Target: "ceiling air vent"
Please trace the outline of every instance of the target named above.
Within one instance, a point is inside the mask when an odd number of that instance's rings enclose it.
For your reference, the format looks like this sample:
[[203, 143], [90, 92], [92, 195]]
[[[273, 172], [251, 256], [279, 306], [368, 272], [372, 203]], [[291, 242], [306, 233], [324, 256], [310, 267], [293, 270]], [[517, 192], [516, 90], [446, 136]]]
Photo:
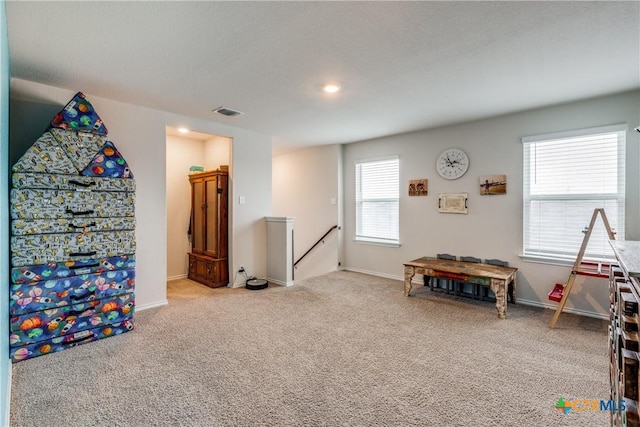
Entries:
[[213, 112], [219, 114], [229, 117], [234, 117], [242, 114], [244, 113], [234, 110], [224, 107], [220, 107], [215, 109], [214, 108]]

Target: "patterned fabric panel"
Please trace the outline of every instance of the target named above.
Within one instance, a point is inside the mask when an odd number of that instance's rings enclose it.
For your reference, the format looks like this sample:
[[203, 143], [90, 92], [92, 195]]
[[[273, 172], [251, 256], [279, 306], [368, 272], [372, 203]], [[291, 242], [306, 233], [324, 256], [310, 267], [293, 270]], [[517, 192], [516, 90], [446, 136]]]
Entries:
[[135, 270], [117, 270], [95, 274], [79, 275], [61, 279], [56, 279], [26, 284], [15, 284], [10, 286], [10, 297], [9, 306], [11, 315], [17, 315], [35, 311], [46, 310], [92, 300], [97, 300], [133, 292], [135, 283]]
[[105, 324], [120, 322], [132, 316], [135, 308], [135, 295], [131, 293], [102, 300], [96, 300], [77, 304], [10, 317], [10, 346], [17, 347], [35, 343], [61, 335], [71, 334]]
[[62, 148], [77, 170], [78, 172], [83, 170], [92, 160], [102, 147], [107, 141], [105, 136], [84, 132], [78, 132], [70, 130], [58, 129], [50, 129], [50, 132]]
[[29, 236], [11, 236], [12, 266], [16, 267], [28, 265], [53, 263], [76, 259], [86, 259], [108, 257], [135, 252], [135, 233], [132, 229], [122, 231], [54, 234], [49, 234]]
[[38, 265], [32, 265], [14, 268], [11, 269], [11, 282], [16, 284], [31, 283], [35, 283], [60, 278], [64, 278], [88, 274], [101, 273], [107, 271], [130, 269], [134, 269], [136, 264], [134, 253], [106, 258], [97, 258], [81, 260], [70, 260], [62, 262]]
[[107, 129], [91, 103], [86, 98], [82, 92], [78, 92], [56, 116], [52, 120], [50, 124], [51, 128], [56, 128], [78, 130], [104, 135], [108, 133]]
[[133, 178], [133, 175], [126, 161], [111, 141], [107, 141], [101, 148], [99, 152], [91, 161], [80, 174], [86, 176], [101, 177], [126, 178]]
[[133, 217], [135, 208], [135, 193], [123, 192], [105, 192], [33, 189], [11, 189], [11, 219], [47, 219], [85, 217]]
[[14, 363], [23, 360], [47, 354], [64, 350], [75, 346], [91, 342], [100, 339], [118, 335], [125, 333], [134, 329], [134, 319], [130, 318], [120, 322], [86, 330], [69, 335], [65, 335], [22, 347], [18, 347], [10, 348], [10, 357]]
[[135, 180], [131, 179], [97, 177], [88, 177], [76, 175], [48, 174], [40, 173], [13, 173], [12, 178], [13, 188], [27, 188], [50, 189], [75, 190], [109, 191], [122, 192], [135, 192], [136, 189]]
[[136, 219], [133, 217], [95, 218], [80, 218], [48, 220], [13, 220], [11, 224], [12, 226], [12, 235], [24, 235], [43, 234], [60, 233], [117, 230], [131, 230], [135, 229]]
[[45, 132], [23, 155], [13, 167], [13, 172], [31, 172], [57, 174], [77, 174], [78, 171], [50, 132]]

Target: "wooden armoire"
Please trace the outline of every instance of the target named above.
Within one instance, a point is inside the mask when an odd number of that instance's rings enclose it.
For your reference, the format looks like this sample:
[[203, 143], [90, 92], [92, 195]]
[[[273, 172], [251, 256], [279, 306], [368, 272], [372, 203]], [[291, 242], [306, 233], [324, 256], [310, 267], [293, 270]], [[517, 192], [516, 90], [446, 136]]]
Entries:
[[228, 166], [220, 166], [218, 170], [192, 174], [188, 176], [191, 186], [191, 236], [192, 250], [189, 254], [189, 263], [188, 278], [214, 288], [226, 286], [229, 280], [228, 265]]

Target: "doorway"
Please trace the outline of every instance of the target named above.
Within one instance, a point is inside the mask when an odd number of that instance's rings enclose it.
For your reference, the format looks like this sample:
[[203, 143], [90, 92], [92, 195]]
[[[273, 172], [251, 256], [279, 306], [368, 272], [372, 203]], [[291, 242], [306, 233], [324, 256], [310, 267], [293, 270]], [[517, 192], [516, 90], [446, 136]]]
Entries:
[[189, 234], [191, 201], [191, 190], [188, 177], [191, 170], [201, 168], [206, 171], [218, 169], [222, 165], [230, 165], [231, 160], [232, 138], [223, 136], [191, 131], [183, 132], [177, 128], [171, 127], [166, 127], [166, 181], [167, 251], [166, 255], [167, 275], [167, 281], [177, 280], [187, 278], [188, 268], [188, 254], [191, 250], [191, 243]]

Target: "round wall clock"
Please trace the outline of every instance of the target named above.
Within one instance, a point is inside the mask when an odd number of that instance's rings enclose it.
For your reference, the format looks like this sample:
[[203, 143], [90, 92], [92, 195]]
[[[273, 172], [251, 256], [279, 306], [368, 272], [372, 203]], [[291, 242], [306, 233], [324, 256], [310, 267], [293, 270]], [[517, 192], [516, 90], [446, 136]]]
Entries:
[[463, 150], [456, 148], [450, 148], [443, 151], [438, 157], [436, 163], [436, 167], [437, 171], [441, 177], [452, 180], [462, 177], [468, 169], [469, 165], [469, 157]]

